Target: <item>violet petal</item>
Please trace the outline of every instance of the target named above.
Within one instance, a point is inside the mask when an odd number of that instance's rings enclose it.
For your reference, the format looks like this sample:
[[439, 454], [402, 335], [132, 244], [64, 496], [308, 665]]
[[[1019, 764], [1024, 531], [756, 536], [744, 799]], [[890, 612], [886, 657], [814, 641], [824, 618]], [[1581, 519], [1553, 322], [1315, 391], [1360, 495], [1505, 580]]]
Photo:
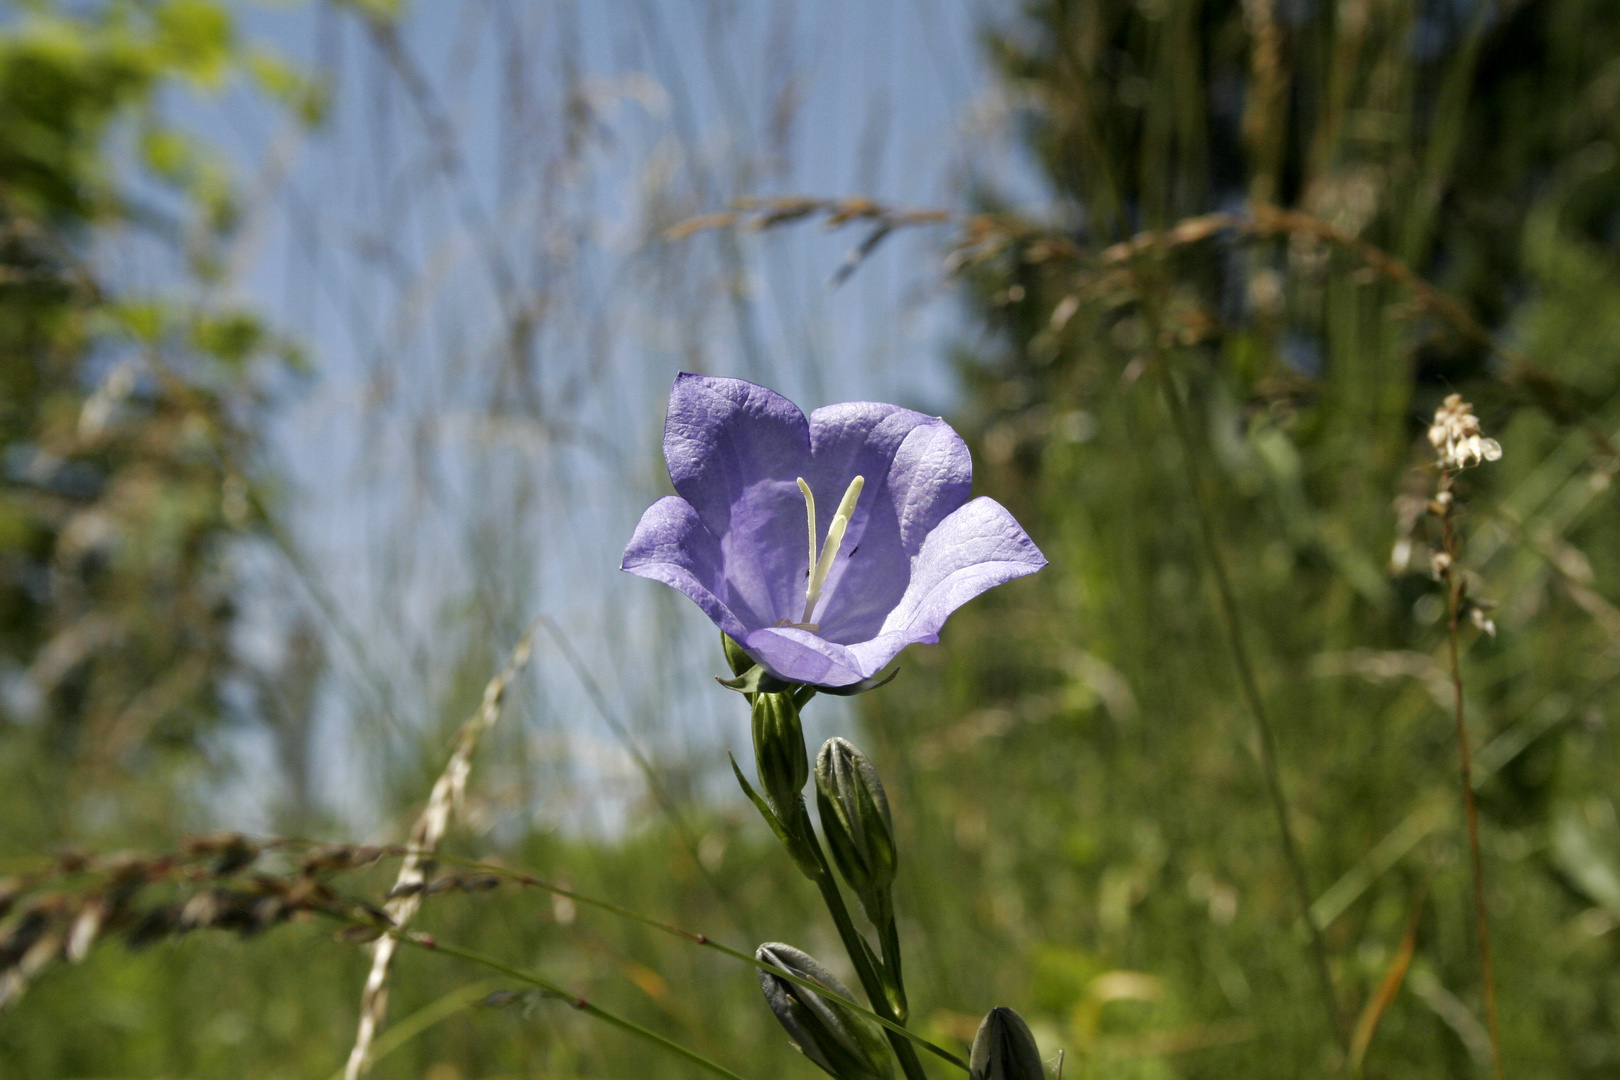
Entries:
[[797, 406], [774, 391], [745, 381], [682, 373], [677, 378], [671, 393], [664, 434], [664, 450], [670, 477], [676, 492], [692, 505], [715, 537], [726, 536], [734, 508], [755, 484], [772, 481], [794, 485], [797, 477], [806, 474], [811, 454], [808, 422]]
[[662, 497], [645, 511], [622, 558], [621, 570], [668, 585], [692, 599], [723, 631], [740, 641], [747, 633], [747, 626], [716, 593], [725, 589], [725, 577], [720, 543], [712, 536], [690, 504], [680, 497]]
[[966, 445], [944, 421], [911, 413], [917, 419], [896, 446], [879, 448], [888, 460], [870, 460], [878, 454], [867, 454], [872, 470], [882, 467], [881, 479], [871, 476], [838, 559], [823, 589], [826, 601], [817, 617], [822, 637], [847, 644], [870, 639], [880, 631], [887, 617], [908, 588], [913, 560], [927, 535], [947, 516], [967, 501], [971, 486], [971, 462]]

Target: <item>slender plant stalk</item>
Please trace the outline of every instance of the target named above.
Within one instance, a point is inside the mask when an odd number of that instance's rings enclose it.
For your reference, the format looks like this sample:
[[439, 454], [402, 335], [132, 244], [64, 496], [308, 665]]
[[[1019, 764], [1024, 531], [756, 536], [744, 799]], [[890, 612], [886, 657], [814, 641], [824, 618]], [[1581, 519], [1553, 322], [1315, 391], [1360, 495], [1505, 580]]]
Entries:
[[[374, 1041], [369, 1059], [373, 1065], [429, 1028], [449, 1017], [476, 1004], [478, 1000], [501, 988], [503, 984], [493, 981], [479, 982], [459, 987], [390, 1026], [388, 1030]], [[343, 1080], [344, 1066], [340, 1066], [330, 1076], [329, 1080]]]
[[733, 1080], [746, 1080], [727, 1068], [652, 1030], [602, 1008], [554, 983], [534, 974], [506, 964], [494, 958], [472, 950], [442, 943], [419, 933], [389, 934], [388, 936], [401, 942], [414, 945], [425, 950], [447, 954], [481, 965], [536, 987], [546, 996], [566, 1002], [578, 1011], [594, 1017], [637, 1037], [654, 1044], [716, 1075]]
[[597, 713], [608, 726], [642, 773], [650, 794], [692, 859], [694, 865], [736, 924], [745, 932], [751, 931], [749, 914], [731, 891], [705, 863], [699, 855], [699, 843], [655, 766], [633, 738], [627, 726], [611, 707], [602, 688], [571, 643], [567, 634], [549, 616], [541, 615], [537, 621], [551, 637], [565, 661], [575, 673]]
[[[537, 888], [582, 903], [716, 951], [728, 957], [815, 992], [850, 1009], [885, 1028], [890, 1035], [903, 1038], [964, 1071], [968, 1071], [968, 1064], [960, 1057], [908, 1029], [896, 1020], [829, 991], [825, 987], [759, 960], [754, 956], [721, 943], [704, 934], [686, 930], [641, 914], [614, 903], [546, 882], [527, 874], [515, 872], [493, 864], [459, 861], [461, 865], [502, 875], [520, 884]], [[459, 862], [445, 857], [444, 862]]]
[[880, 943], [880, 956], [896, 987], [903, 988], [902, 963], [898, 930], [891, 904], [890, 909], [884, 913], [882, 921], [877, 927]]
[[[876, 1013], [888, 1022], [886, 1034], [907, 1080], [928, 1080], [891, 999], [884, 980], [875, 966], [871, 949], [857, 929], [845, 903], [819, 837], [811, 820], [801, 791], [806, 778], [801, 771], [796, 780], [799, 789], [790, 794], [779, 789], [772, 804], [752, 789], [733, 759], [732, 765], [739, 783], [764, 816], [791, 859], [816, 883], [863, 989]], [[811, 688], [802, 687], [794, 691], [789, 704], [794, 713], [793, 733], [781, 732], [773, 738], [798, 739], [800, 746], [785, 748], [773, 758], [761, 750], [760, 729], [756, 728], [756, 766], [761, 785], [770, 791], [769, 781], [772, 777], [770, 761], [777, 761], [777, 773], [791, 773], [796, 767], [782, 763], [781, 758], [797, 758], [798, 768], [807, 771], [807, 756], [796, 712], [809, 697], [800, 700], [799, 693]], [[750, 707], [756, 706], [760, 693], [747, 693]], [[892, 972], [896, 977], [897, 996], [904, 1001], [896, 967]]]
[[[525, 887], [532, 887], [606, 912], [716, 952], [750, 967], [816, 992], [821, 996], [848, 1008], [965, 1072], [969, 1065], [961, 1057], [917, 1034], [895, 1020], [882, 1016], [856, 1001], [839, 996], [819, 984], [757, 959], [754, 955], [726, 945], [705, 934], [685, 929], [640, 913], [616, 903], [545, 881], [530, 874], [497, 864], [438, 854], [439, 862], [489, 874]], [[326, 846], [312, 840], [268, 839], [264, 846]], [[400, 857], [410, 854], [410, 848], [394, 846], [378, 848], [384, 854]]]
[[1217, 589], [1222, 622], [1242, 690], [1257, 730], [1260, 768], [1276, 820], [1282, 853], [1293, 883], [1302, 917], [1308, 931], [1313, 965], [1331, 1031], [1342, 1054], [1348, 1055], [1349, 1042], [1334, 985], [1323, 933], [1311, 914], [1312, 896], [1309, 881], [1289, 817], [1288, 805], [1278, 769], [1275, 734], [1247, 652], [1234, 592], [1214, 525], [1214, 515], [1186, 410], [1158, 344], [1158, 328], [1154, 320], [1149, 319], [1154, 363], [1188, 470], [1200, 531]]
[[[1484, 1002], [1492, 1052], [1493, 1075], [1498, 1080], [1503, 1078], [1497, 1008], [1477, 813], [1473, 782], [1470, 744], [1466, 728], [1459, 644], [1463, 577], [1458, 571], [1458, 555], [1453, 519], [1454, 500], [1447, 500], [1442, 518], [1444, 549], [1448, 558], [1445, 570], [1449, 609], [1448, 632], [1450, 672], [1454, 698], [1454, 714], [1459, 752], [1461, 779], [1470, 852], [1470, 863]], [[1449, 490], [1449, 479], [1448, 475], [1442, 479], [1442, 491]]]

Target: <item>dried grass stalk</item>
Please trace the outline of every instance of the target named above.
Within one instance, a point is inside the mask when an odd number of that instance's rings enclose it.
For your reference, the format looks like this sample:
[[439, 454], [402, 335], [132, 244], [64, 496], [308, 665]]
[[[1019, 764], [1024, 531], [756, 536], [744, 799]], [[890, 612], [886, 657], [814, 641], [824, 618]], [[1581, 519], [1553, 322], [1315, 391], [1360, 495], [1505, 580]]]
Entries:
[[677, 223], [663, 235], [672, 243], [715, 229], [740, 228], [760, 231], [819, 217], [829, 229], [862, 222], [872, 230], [846, 257], [830, 281], [835, 287], [848, 279], [886, 238], [900, 229], [936, 225], [957, 226], [943, 269], [950, 275], [1006, 255], [1028, 265], [1061, 262], [1078, 263], [1091, 274], [1128, 265], [1142, 255], [1164, 254], [1226, 234], [1241, 239], [1302, 238], [1347, 252], [1373, 274], [1408, 289], [1416, 309], [1435, 316], [1467, 340], [1498, 355], [1507, 365], [1505, 381], [1525, 393], [1533, 403], [1559, 423], [1580, 426], [1600, 453], [1604, 470], [1613, 473], [1620, 449], [1584, 411], [1571, 387], [1490, 332], [1462, 301], [1440, 289], [1389, 252], [1312, 214], [1255, 201], [1243, 213], [1215, 212], [1187, 218], [1163, 231], [1145, 231], [1100, 250], [1087, 247], [1052, 227], [1026, 221], [1013, 214], [966, 214], [939, 208], [899, 209], [863, 197], [829, 198], [787, 196], [775, 198], [738, 200], [731, 210], [706, 214]]
[[[451, 815], [463, 800], [473, 755], [482, 737], [498, 719], [507, 687], [529, 661], [536, 623], [524, 634], [501, 671], [486, 685], [479, 709], [460, 726], [447, 765], [433, 785], [427, 804], [410, 831], [407, 852], [384, 912], [400, 932], [407, 927], [419, 909], [426, 892], [426, 878], [433, 870], [432, 858], [448, 826]], [[388, 976], [397, 944], [397, 937], [385, 934], [373, 944], [371, 968], [363, 992], [356, 1040], [345, 1066], [344, 1080], [356, 1080], [368, 1071], [372, 1044], [386, 1016], [388, 1001]]]

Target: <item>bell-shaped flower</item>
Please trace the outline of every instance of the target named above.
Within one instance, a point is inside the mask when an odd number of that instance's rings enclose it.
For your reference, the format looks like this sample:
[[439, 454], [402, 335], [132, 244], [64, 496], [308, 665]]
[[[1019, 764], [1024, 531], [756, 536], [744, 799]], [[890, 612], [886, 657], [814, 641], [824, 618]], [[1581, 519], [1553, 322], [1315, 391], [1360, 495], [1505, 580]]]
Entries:
[[[990, 498], [969, 499], [973, 469], [966, 444], [945, 421], [893, 405], [854, 401], [817, 410], [809, 417], [780, 394], [747, 381], [681, 374], [671, 390], [663, 447], [676, 496], [662, 498], [645, 512], [623, 556], [622, 569], [669, 585], [686, 595], [771, 674], [790, 683], [844, 688], [872, 677], [910, 643], [934, 643], [950, 612], [991, 587], [1039, 570], [1047, 561], [1008, 511]], [[817, 512], [835, 508], [822, 531]]]

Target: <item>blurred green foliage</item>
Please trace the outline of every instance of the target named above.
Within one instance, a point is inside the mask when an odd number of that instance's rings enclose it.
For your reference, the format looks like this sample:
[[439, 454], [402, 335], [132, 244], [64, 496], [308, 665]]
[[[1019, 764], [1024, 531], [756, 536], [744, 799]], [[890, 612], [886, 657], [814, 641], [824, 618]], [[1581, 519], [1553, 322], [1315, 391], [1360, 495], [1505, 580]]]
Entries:
[[[990, 1005], [1018, 1007], [1047, 1053], [1066, 1048], [1066, 1078], [1327, 1076], [1333, 1057], [1202, 538], [1197, 483], [1213, 495], [1213, 527], [1267, 706], [1345, 1021], [1365, 1017], [1415, 923], [1412, 963], [1366, 1044], [1366, 1076], [1479, 1077], [1480, 999], [1445, 662], [1444, 601], [1427, 571], [1428, 415], [1448, 391], [1469, 397], [1506, 455], [1464, 477], [1465, 563], [1498, 631], [1465, 630], [1465, 696], [1476, 754], [1508, 1075], [1608, 1078], [1620, 1067], [1620, 837], [1611, 715], [1620, 665], [1620, 531], [1611, 501], [1616, 462], [1588, 434], [1620, 426], [1620, 29], [1603, 2], [1042, 0], [987, 39], [1056, 200], [1053, 215], [968, 272], [970, 303], [986, 334], [960, 357], [980, 490], [1009, 504], [1052, 560], [1041, 576], [991, 593], [955, 616], [939, 646], [907, 653], [898, 683], [860, 699], [865, 749], [888, 787], [899, 854], [896, 893], [915, 1027], [961, 1049]], [[254, 437], [232, 405], [269, 334], [249, 317], [105, 299], [75, 255], [90, 229], [122, 219], [102, 141], [115, 119], [134, 122], [149, 167], [190, 192], [206, 236], [230, 226], [229, 191], [205, 153], [142, 116], [164, 79], [219, 79], [242, 55], [210, 5], [113, 5], [88, 24], [29, 15], [4, 29], [0, 98], [4, 249], [3, 655], [20, 668], [68, 655], [31, 721], [5, 718], [6, 844], [19, 851], [86, 835], [61, 793], [92, 791], [79, 762], [185, 745], [219, 715], [213, 689], [230, 615], [216, 560], [224, 537], [257, 525], [228, 509]], [[0, 1068], [9, 1076], [325, 1077], [351, 1044], [362, 964], [316, 924], [247, 945], [200, 935], [132, 956], [113, 944], [43, 978], [0, 1024]], [[819, 1075], [787, 1049], [747, 970], [687, 944], [529, 891], [433, 900], [422, 923], [435, 934], [538, 969], [752, 1077]], [[537, 829], [503, 847], [501, 857], [740, 946], [784, 939], [831, 963], [839, 950], [816, 899], [739, 797], [686, 810], [681, 825], [652, 810], [620, 839], [563, 838]], [[395, 973], [394, 1031], [417, 1034], [380, 1060], [378, 1077], [697, 1076], [552, 1001], [475, 1007], [487, 974], [459, 961], [407, 953]], [[1041, 234], [1055, 231], [1091, 252], [1201, 214], [1271, 205], [1301, 212], [1332, 230], [1214, 231], [1112, 260], [1051, 258]], [[1494, 349], [1353, 246], [1371, 244], [1459, 300], [1507, 349]], [[84, 434], [115, 355], [147, 358], [104, 433]], [[260, 85], [316, 118], [321, 99], [278, 66]], [[76, 654], [53, 644], [104, 625], [111, 644]], [[471, 707], [484, 674], [471, 657], [451, 718]], [[1184, 443], [1165, 403], [1185, 399], [1194, 428]], [[196, 274], [218, 265], [195, 243]]]
[[[1058, 199], [1057, 223], [1093, 250], [1215, 210], [1280, 204], [1326, 222], [1345, 243], [1302, 231], [1178, 240], [1105, 265], [1053, 259], [1024, 242], [980, 270], [973, 285], [995, 346], [963, 355], [982, 489], [1007, 499], [1053, 561], [1038, 583], [1002, 589], [954, 621], [945, 647], [908, 661], [922, 669], [907, 698], [872, 697], [873, 755], [895, 778], [908, 868], [952, 865], [953, 889], [915, 907], [920, 939], [947, 943], [944, 995], [1037, 1003], [1078, 1076], [1297, 1076], [1324, 1071], [1329, 1040], [1201, 535], [1195, 483], [1214, 494], [1214, 527], [1281, 746], [1285, 783], [1324, 920], [1341, 1009], [1353, 1020], [1375, 995], [1413, 914], [1421, 912], [1413, 970], [1373, 1032], [1367, 1075], [1482, 1076], [1468, 1049], [1482, 1020], [1445, 662], [1444, 602], [1429, 574], [1422, 498], [1435, 489], [1426, 419], [1448, 391], [1461, 391], [1507, 448], [1505, 459], [1466, 475], [1466, 565], [1500, 632], [1465, 631], [1465, 703], [1490, 773], [1480, 786], [1508, 1074], [1601, 1077], [1619, 1067], [1612, 876], [1620, 856], [1612, 798], [1619, 760], [1605, 719], [1616, 702], [1614, 460], [1582, 431], [1583, 419], [1612, 434], [1620, 418], [1616, 348], [1620, 30], [1591, 3], [1425, 4], [1366, 1], [1336, 4], [1041, 3], [992, 43]], [[1351, 248], [1348, 240], [1374, 245], [1461, 300], [1547, 377], [1533, 379]], [[1196, 431], [1183, 446], [1166, 405], [1169, 392], [1187, 400]]]
[[[263, 402], [261, 362], [282, 363], [275, 340], [252, 315], [101, 279], [93, 248], [136, 232], [180, 235], [188, 276], [203, 282], [213, 276], [236, 214], [223, 169], [186, 135], [165, 123], [156, 100], [169, 85], [218, 86], [238, 59], [228, 12], [217, 3], [102, 4], [77, 17], [35, 3], [14, 6], [0, 35], [0, 671], [9, 691], [0, 712], [0, 763], [5, 789], [0, 851], [13, 855], [72, 842], [150, 840], [183, 826], [173, 807], [178, 770], [195, 763], [201, 734], [220, 721], [219, 686], [228, 669], [233, 600], [226, 564], [229, 541], [261, 530], [250, 492]], [[181, 217], [158, 223], [114, 153], [114, 138], [128, 133], [138, 149], [137, 174], [175, 196]]]

